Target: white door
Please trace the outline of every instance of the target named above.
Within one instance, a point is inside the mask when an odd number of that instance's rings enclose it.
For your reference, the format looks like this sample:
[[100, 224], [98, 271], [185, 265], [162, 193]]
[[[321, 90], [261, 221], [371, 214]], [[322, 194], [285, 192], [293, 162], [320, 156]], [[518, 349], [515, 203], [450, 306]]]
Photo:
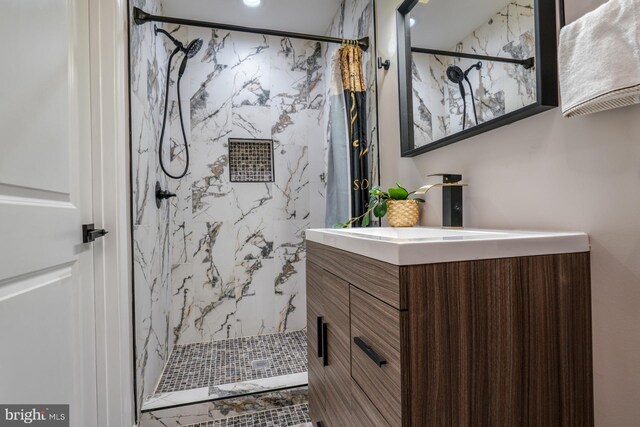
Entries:
[[82, 244], [81, 224], [91, 222], [91, 160], [88, 0], [3, 0], [0, 4], [0, 38], [3, 42], [0, 64], [0, 404], [70, 404], [71, 426], [90, 427], [97, 425], [93, 259], [92, 243]]

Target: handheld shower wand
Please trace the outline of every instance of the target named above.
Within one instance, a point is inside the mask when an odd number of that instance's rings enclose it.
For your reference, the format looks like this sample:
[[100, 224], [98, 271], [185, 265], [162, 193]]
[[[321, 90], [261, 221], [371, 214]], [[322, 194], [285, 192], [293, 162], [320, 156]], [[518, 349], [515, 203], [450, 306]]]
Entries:
[[179, 69], [179, 78], [184, 74], [188, 60], [193, 58], [198, 52], [201, 48], [203, 44], [203, 40], [198, 38], [190, 42], [187, 46], [183, 51], [185, 54]]
[[465, 80], [469, 86], [472, 100], [474, 115], [476, 126], [478, 121], [475, 103], [475, 99], [473, 93], [473, 88], [468, 77], [469, 73], [474, 69], [479, 70], [482, 68], [482, 62], [479, 62], [474, 64], [465, 71], [464, 71], [458, 66], [449, 66], [446, 71], [447, 78], [452, 82], [458, 84], [461, 97], [463, 101], [463, 131], [466, 127], [466, 114], [467, 110], [466, 97], [466, 92], [464, 86]]
[[[190, 161], [188, 143], [184, 126], [181, 98], [181, 80], [186, 68], [188, 60], [194, 57], [202, 47], [203, 43], [202, 39], [194, 39], [185, 47], [183, 43], [174, 38], [170, 33], [155, 26], [155, 34], [161, 33], [174, 43], [175, 48], [169, 57], [166, 76], [165, 97], [163, 119], [158, 150], [159, 162], [162, 170], [169, 178], [176, 179], [183, 178], [188, 172]], [[171, 65], [174, 56], [179, 52], [183, 52], [184, 56], [179, 69], [177, 84], [178, 107], [181, 129], [184, 143], [185, 155], [185, 166], [181, 174], [175, 175], [171, 174], [164, 165], [163, 154], [163, 143], [166, 126], [168, 107], [168, 98], [169, 94]]]

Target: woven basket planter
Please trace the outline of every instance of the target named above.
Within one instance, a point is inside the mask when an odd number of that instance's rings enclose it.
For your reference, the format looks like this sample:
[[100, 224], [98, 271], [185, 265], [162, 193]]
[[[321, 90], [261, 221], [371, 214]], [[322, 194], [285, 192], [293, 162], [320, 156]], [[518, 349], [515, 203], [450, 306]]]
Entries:
[[419, 203], [414, 200], [390, 200], [387, 202], [388, 206], [387, 216], [390, 227], [413, 227], [419, 222]]

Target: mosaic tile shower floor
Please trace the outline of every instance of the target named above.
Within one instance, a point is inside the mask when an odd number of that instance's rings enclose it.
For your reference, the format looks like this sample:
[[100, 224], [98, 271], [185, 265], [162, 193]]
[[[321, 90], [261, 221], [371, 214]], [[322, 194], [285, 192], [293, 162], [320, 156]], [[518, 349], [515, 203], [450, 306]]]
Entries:
[[308, 414], [308, 404], [289, 406], [272, 410], [264, 411], [246, 415], [232, 417], [198, 424], [191, 425], [188, 427], [295, 427], [312, 426], [310, 418]]
[[190, 344], [176, 346], [171, 354], [156, 390], [156, 394], [173, 392], [273, 377], [298, 373], [307, 372], [306, 330], [285, 333]]

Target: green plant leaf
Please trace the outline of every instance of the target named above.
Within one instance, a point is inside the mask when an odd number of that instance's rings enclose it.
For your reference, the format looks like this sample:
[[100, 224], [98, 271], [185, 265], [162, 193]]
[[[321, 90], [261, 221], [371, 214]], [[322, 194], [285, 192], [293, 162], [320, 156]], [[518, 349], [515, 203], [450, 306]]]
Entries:
[[401, 184], [398, 182], [396, 182], [397, 188], [401, 189], [408, 192], [406, 189], [406, 188], [403, 187], [402, 184]]
[[379, 204], [375, 207], [373, 211], [375, 216], [379, 218], [381, 218], [385, 216], [387, 212], [388, 207], [387, 205], [387, 201], [383, 201], [383, 202]]
[[406, 200], [409, 194], [408, 191], [403, 188], [389, 188], [388, 193], [390, 198], [394, 200]]
[[362, 227], [368, 227], [370, 223], [370, 218], [369, 214], [367, 214], [363, 217], [362, 222]]
[[381, 196], [383, 192], [380, 187], [376, 186], [374, 186], [370, 191], [371, 196], [377, 197]]

